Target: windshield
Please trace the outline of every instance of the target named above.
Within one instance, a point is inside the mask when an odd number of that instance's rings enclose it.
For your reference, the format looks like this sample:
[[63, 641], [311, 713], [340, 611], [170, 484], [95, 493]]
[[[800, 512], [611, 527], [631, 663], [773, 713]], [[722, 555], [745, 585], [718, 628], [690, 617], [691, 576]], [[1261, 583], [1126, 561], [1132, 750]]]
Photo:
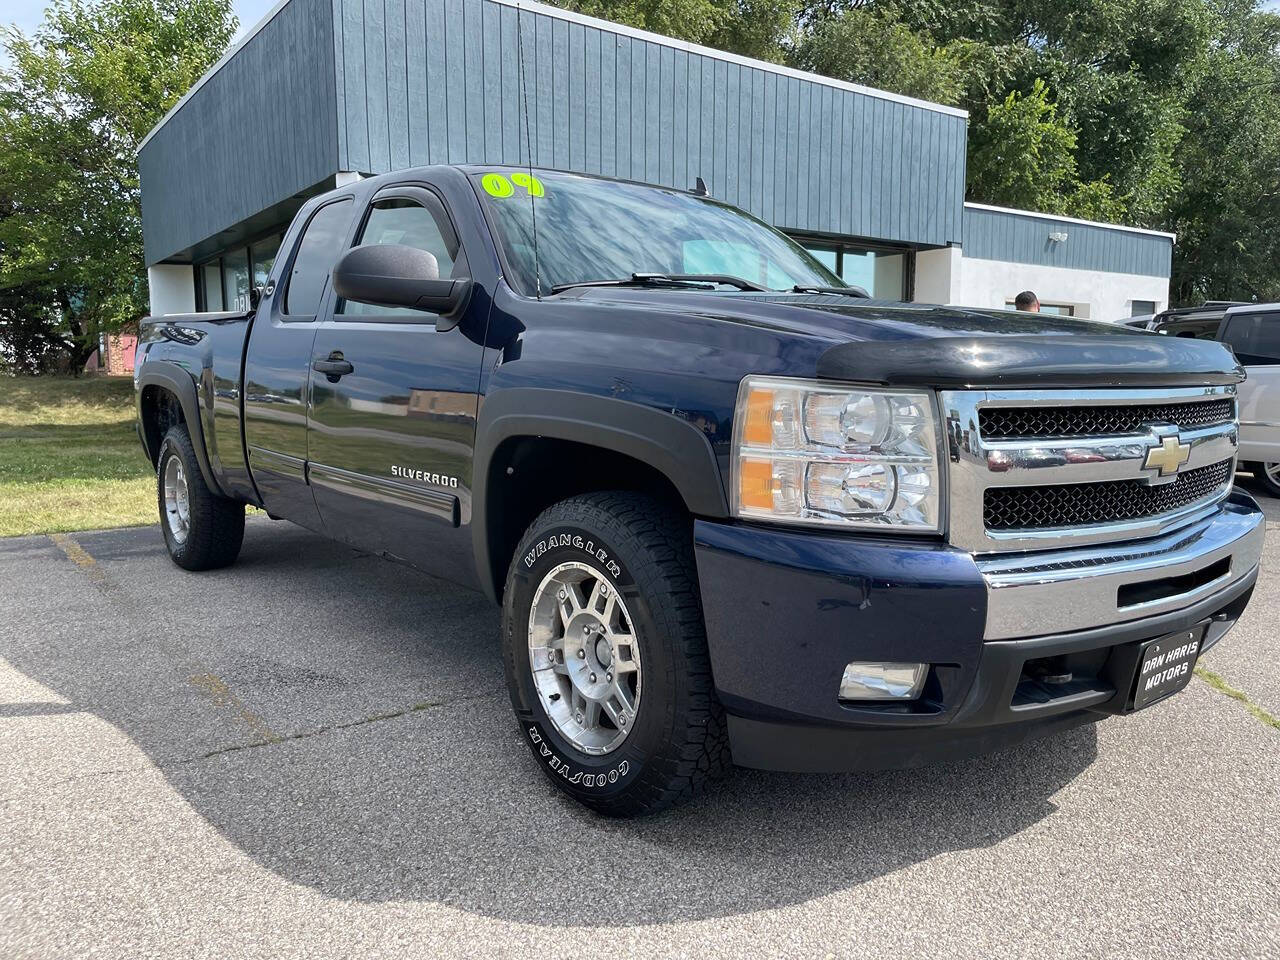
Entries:
[[532, 223], [536, 214], [538, 256], [542, 294], [564, 284], [628, 279], [635, 273], [674, 275], [718, 274], [735, 277], [775, 290], [789, 290], [794, 286], [846, 286], [791, 239], [735, 207], [681, 191], [536, 169], [532, 181], [527, 171], [508, 169], [471, 176], [488, 211], [504, 253], [512, 285], [527, 296], [535, 294]]

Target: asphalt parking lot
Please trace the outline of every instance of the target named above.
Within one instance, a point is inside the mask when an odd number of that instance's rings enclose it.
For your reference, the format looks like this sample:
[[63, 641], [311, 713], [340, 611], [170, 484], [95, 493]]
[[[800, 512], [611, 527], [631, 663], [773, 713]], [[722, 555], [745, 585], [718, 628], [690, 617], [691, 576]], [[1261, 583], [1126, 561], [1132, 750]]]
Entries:
[[573, 806], [542, 781], [513, 727], [501, 675], [496, 611], [478, 597], [283, 524], [252, 520], [240, 563], [216, 574], [187, 575], [169, 563], [156, 527], [0, 541], [0, 957], [283, 956], [637, 956], [1280, 957], [1280, 732], [1267, 719], [1280, 715], [1280, 502], [1263, 497], [1270, 521], [1262, 577], [1245, 620], [1202, 664], [1250, 701], [1242, 703], [1198, 676], [1185, 692], [1153, 710], [989, 757], [923, 770], [874, 775], [802, 777], [738, 771], [702, 801], [645, 821], [607, 822]]

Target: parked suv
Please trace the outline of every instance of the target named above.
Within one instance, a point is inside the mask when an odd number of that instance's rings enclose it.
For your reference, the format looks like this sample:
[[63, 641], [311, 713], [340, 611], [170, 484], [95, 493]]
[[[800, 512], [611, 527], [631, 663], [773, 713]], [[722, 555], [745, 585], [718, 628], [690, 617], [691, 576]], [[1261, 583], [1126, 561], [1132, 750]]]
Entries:
[[702, 193], [543, 170], [453, 166], [412, 169], [361, 181], [307, 201], [288, 230], [260, 300], [251, 312], [157, 317], [145, 324], [137, 382], [139, 435], [156, 471], [161, 530], [175, 564], [194, 571], [232, 563], [241, 547], [246, 505], [480, 591], [502, 605], [502, 657], [519, 732], [544, 775], [578, 801], [615, 816], [649, 812], [696, 793], [730, 763], [803, 772], [892, 767], [968, 755], [1153, 705], [1185, 688], [1199, 653], [1220, 641], [1244, 610], [1257, 577], [1264, 525], [1256, 502], [1235, 489], [1237, 361], [1222, 345], [1060, 317], [868, 300], [774, 228]]
[[1249, 464], [1256, 478], [1275, 496], [1280, 497], [1280, 303], [1232, 307], [1227, 312], [1217, 338], [1232, 348], [1238, 360], [1246, 367], [1247, 379], [1239, 385], [1240, 459]]
[[1240, 444], [1239, 459], [1272, 495], [1280, 497], [1280, 304], [1248, 304], [1212, 301], [1201, 307], [1167, 311], [1154, 319], [1152, 329], [1161, 334], [1219, 341], [1231, 347], [1247, 371], [1247, 379], [1239, 386]]

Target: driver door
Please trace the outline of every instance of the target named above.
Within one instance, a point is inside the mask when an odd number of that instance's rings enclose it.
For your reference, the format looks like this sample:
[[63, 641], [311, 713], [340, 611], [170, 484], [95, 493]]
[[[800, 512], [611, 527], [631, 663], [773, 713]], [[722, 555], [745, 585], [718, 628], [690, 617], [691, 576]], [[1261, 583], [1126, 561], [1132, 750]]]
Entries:
[[[312, 410], [309, 423], [310, 477], [317, 505], [327, 531], [343, 541], [409, 562], [427, 572], [465, 582], [473, 575], [470, 534], [472, 462], [488, 299], [473, 297], [456, 327], [437, 330], [437, 315], [421, 310], [373, 306], [333, 298], [331, 312], [319, 326], [312, 352]], [[441, 196], [425, 184], [412, 183], [386, 187], [373, 196], [352, 245], [401, 244], [429, 251], [436, 257], [441, 277], [467, 278], [467, 259]]]

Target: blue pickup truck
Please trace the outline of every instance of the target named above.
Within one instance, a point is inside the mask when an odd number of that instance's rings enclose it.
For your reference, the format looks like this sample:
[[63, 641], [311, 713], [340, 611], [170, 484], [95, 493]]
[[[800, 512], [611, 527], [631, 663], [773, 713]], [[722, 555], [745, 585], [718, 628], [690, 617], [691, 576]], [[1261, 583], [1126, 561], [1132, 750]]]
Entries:
[[289, 228], [270, 277], [248, 312], [163, 316], [146, 321], [136, 376], [139, 437], [156, 470], [161, 531], [174, 562], [191, 571], [233, 563], [242, 543], [246, 505], [482, 592], [501, 606], [505, 672], [519, 728], [536, 764], [564, 792], [604, 814], [642, 815], [699, 792], [730, 764], [801, 772], [886, 768], [964, 756], [1146, 707], [1184, 688], [1199, 654], [1222, 638], [1245, 609], [1257, 576], [1264, 522], [1255, 502], [1232, 487], [1238, 440], [1235, 357], [1222, 345], [1049, 316], [875, 301], [841, 281], [782, 234], [700, 189], [685, 191], [544, 170], [445, 166], [415, 169], [364, 180], [307, 201]]

